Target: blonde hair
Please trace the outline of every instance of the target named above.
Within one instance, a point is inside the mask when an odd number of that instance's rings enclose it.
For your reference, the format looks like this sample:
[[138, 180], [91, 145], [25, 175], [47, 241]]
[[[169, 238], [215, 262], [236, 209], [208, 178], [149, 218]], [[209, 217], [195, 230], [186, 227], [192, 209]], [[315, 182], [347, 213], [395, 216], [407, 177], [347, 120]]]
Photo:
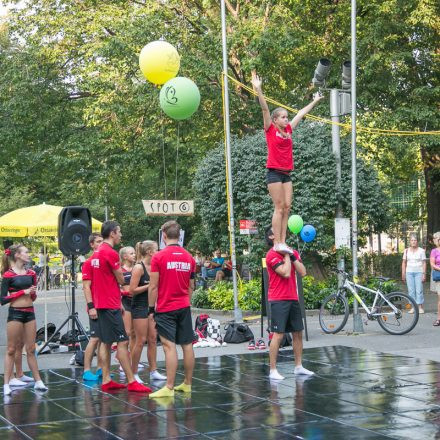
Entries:
[[154, 241], [150, 240], [144, 240], [146, 241], [138, 242], [136, 245], [136, 261], [138, 262], [142, 260], [148, 253], [150, 251], [154, 249], [157, 245], [158, 244]]
[[433, 239], [436, 240], [440, 239], [440, 231], [437, 232], [433, 234]]
[[120, 261], [122, 265], [122, 263], [126, 254], [131, 250], [136, 250], [131, 246], [125, 246], [127, 247], [122, 247], [119, 252]]

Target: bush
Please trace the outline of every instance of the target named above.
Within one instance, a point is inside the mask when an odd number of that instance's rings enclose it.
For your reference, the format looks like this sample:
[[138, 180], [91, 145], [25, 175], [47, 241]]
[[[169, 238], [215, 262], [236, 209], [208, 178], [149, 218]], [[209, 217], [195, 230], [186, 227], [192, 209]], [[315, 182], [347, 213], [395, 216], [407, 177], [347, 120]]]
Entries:
[[305, 308], [309, 310], [312, 309], [319, 309], [321, 306], [322, 300], [327, 296], [336, 291], [337, 287], [337, 280], [335, 277], [331, 277], [326, 280], [322, 281], [318, 281], [311, 276], [308, 275], [303, 278], [303, 288], [304, 296]]
[[193, 306], [197, 308], [212, 308], [212, 304], [210, 302], [208, 294], [208, 291], [202, 287], [200, 287], [194, 291], [192, 297], [192, 306]]
[[[249, 310], [256, 311], [261, 309], [261, 281], [258, 279], [253, 279], [248, 282], [240, 282], [238, 286], [238, 296], [239, 306], [242, 310], [249, 311]], [[233, 287], [231, 282], [218, 282], [208, 289], [207, 293], [209, 301], [213, 309], [222, 310], [233, 310], [234, 306]]]

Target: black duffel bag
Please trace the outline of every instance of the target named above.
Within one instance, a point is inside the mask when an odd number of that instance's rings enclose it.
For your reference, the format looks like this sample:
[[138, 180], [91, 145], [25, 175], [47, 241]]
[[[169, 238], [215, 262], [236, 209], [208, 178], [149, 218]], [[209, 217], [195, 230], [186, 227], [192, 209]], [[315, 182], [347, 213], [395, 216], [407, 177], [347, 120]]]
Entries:
[[239, 323], [228, 323], [224, 328], [225, 331], [224, 342], [229, 343], [241, 343], [253, 340], [255, 339], [253, 333], [250, 329], [248, 325]]

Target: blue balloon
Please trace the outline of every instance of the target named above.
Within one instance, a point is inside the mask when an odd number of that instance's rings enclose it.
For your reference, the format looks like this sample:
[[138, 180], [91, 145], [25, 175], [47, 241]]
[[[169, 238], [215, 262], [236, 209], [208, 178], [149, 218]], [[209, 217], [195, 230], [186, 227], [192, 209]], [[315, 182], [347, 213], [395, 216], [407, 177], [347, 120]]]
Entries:
[[304, 226], [301, 231], [300, 234], [302, 240], [307, 243], [312, 241], [315, 239], [316, 235], [316, 229], [311, 225], [304, 225]]

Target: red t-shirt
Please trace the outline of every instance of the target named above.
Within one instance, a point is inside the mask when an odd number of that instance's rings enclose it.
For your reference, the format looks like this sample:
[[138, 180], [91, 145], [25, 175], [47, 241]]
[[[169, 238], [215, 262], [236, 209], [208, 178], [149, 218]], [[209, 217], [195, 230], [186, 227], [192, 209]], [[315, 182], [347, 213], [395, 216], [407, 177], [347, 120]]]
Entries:
[[267, 131], [265, 129], [266, 142], [267, 140], [268, 153], [266, 165], [266, 168], [271, 168], [281, 170], [289, 171], [294, 169], [293, 160], [293, 154], [292, 131], [290, 124], [288, 124], [285, 130], [288, 134], [287, 138], [283, 137], [274, 124], [272, 123]]
[[[84, 281], [86, 280], [91, 281], [90, 285], [90, 289], [92, 297], [92, 302], [94, 302], [93, 284], [92, 277], [93, 273], [92, 272], [91, 260], [92, 260], [94, 254], [92, 254], [82, 265], [81, 269], [82, 275], [82, 280]], [[88, 305], [86, 308], [88, 312]]]
[[119, 254], [108, 243], [104, 242], [100, 246], [91, 257], [93, 288], [93, 297], [96, 310], [97, 309], [120, 309], [121, 305], [120, 287], [112, 271], [120, 268]]
[[188, 292], [190, 281], [195, 276], [196, 264], [194, 259], [189, 252], [177, 245], [169, 245], [164, 249], [155, 254], [151, 261], [151, 272], [158, 272], [159, 276], [158, 297], [157, 295], [156, 311], [161, 313], [181, 309], [190, 306], [190, 300]]
[[[284, 278], [275, 272], [276, 268], [284, 263], [284, 254], [281, 254], [275, 251], [271, 248], [266, 255], [266, 264], [269, 277], [268, 301], [298, 300], [295, 269], [292, 266], [291, 276], [288, 278]], [[295, 249], [294, 254], [297, 259], [301, 261], [299, 254]]]

